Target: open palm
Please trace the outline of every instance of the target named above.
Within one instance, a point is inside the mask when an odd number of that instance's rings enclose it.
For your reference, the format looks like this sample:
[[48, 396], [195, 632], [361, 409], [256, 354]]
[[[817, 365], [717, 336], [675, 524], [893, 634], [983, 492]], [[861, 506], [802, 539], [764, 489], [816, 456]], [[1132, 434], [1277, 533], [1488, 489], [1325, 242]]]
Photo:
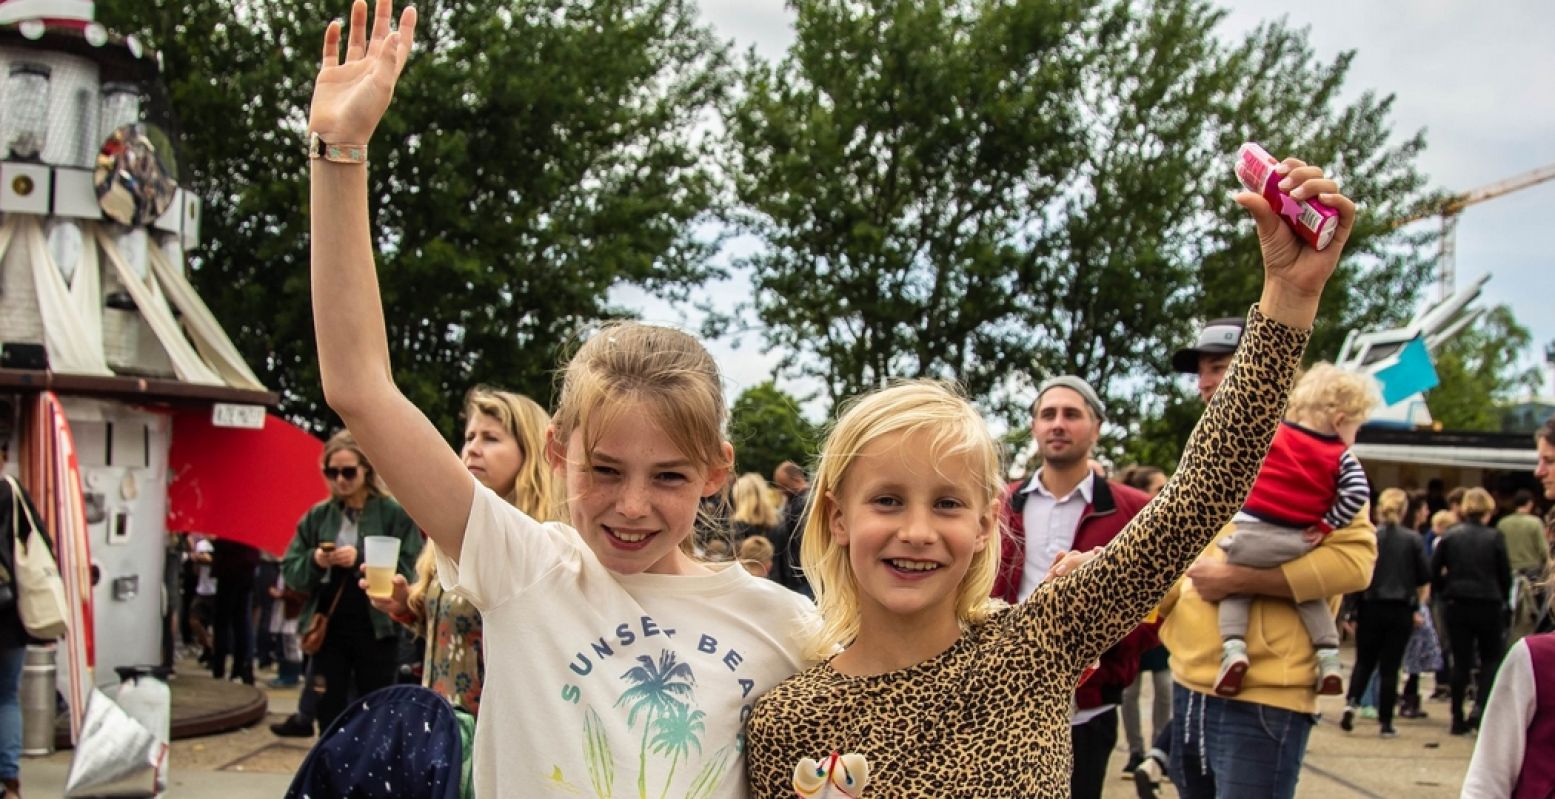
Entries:
[[316, 80], [310, 111], [309, 127], [327, 142], [343, 144], [366, 144], [390, 102], [396, 82], [411, 50], [417, 14], [413, 6], [402, 10], [397, 31], [392, 26], [392, 0], [377, 0], [370, 41], [366, 33], [367, 0], [356, 0], [351, 9], [349, 34], [343, 63], [340, 56], [341, 22], [331, 22], [325, 33], [321, 67]]

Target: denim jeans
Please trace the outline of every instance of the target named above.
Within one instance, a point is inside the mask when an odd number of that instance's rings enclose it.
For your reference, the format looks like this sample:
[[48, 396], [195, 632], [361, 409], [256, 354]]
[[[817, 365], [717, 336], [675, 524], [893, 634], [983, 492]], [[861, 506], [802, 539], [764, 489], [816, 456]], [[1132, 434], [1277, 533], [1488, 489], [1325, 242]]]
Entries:
[[1219, 797], [1254, 797], [1280, 799], [1293, 798], [1314, 717], [1309, 714], [1194, 692], [1178, 684], [1173, 687], [1173, 708], [1170, 776], [1183, 799], [1215, 799]]
[[19, 764], [22, 741], [22, 717], [19, 699], [20, 685], [26, 651], [25, 645], [12, 648], [0, 648], [0, 779], [13, 780], [19, 778]]

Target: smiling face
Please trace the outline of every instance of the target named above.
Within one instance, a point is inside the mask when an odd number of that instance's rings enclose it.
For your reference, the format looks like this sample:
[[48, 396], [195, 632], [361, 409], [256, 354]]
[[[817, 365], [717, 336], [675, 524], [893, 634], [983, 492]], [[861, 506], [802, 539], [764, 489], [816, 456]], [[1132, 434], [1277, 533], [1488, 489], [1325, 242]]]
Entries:
[[[564, 469], [572, 521], [587, 545], [607, 568], [620, 574], [648, 573], [687, 574], [700, 569], [680, 546], [691, 535], [701, 499], [717, 492], [727, 478], [728, 468], [709, 469], [694, 462], [676, 446], [672, 438], [653, 422], [645, 407], [634, 402], [620, 409], [601, 429], [588, 456], [584, 458], [585, 437], [581, 429], [572, 432], [564, 449], [552, 434], [547, 451], [553, 465]], [[732, 462], [732, 450], [724, 443], [726, 462]]]
[[476, 479], [499, 495], [505, 495], [512, 490], [525, 458], [516, 439], [499, 419], [484, 413], [473, 413], [466, 425], [461, 457], [466, 467]]
[[1099, 423], [1082, 396], [1074, 390], [1061, 386], [1049, 389], [1041, 395], [1035, 408], [1032, 429], [1043, 463], [1061, 467], [1087, 460], [1099, 436]]
[[967, 451], [936, 455], [932, 435], [921, 431], [900, 431], [878, 436], [860, 449], [835, 494], [827, 497], [828, 520], [833, 540], [845, 549], [857, 587], [861, 627], [889, 616], [924, 620], [928, 625], [955, 623], [958, 591], [976, 554], [986, 547], [995, 527], [993, 510], [971, 475], [979, 474], [979, 462]]

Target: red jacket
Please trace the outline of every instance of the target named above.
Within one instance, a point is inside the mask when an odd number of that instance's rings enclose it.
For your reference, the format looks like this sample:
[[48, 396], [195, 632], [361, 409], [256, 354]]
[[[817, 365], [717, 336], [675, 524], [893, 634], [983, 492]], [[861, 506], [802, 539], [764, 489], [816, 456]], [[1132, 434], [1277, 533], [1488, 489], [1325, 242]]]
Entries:
[[[1076, 691], [1076, 707], [1082, 710], [1120, 702], [1123, 690], [1138, 677], [1140, 655], [1159, 644], [1154, 624], [1141, 624], [1101, 656], [1099, 669]], [[1149, 495], [1125, 485], [1093, 477], [1092, 503], [1086, 507], [1075, 535], [1073, 549], [1084, 550], [1106, 545], [1128, 524], [1150, 499]], [[1024, 491], [1034, 476], [1007, 485], [1001, 502], [1000, 519], [1004, 537], [1001, 553], [1001, 566], [992, 591], [993, 596], [1015, 605], [1018, 601], [1025, 563], [1025, 537], [1023, 511], [1028, 496]]]

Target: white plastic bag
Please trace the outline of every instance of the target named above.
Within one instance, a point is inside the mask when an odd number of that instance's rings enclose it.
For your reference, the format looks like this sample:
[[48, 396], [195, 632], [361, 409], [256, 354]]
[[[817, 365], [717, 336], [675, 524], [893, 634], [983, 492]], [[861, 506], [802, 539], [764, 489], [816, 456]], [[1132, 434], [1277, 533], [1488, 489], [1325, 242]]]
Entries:
[[166, 788], [159, 779], [159, 768], [167, 755], [168, 745], [130, 716], [111, 699], [96, 688], [89, 695], [80, 739], [73, 754], [65, 785], [65, 799], [88, 797], [152, 797]]

